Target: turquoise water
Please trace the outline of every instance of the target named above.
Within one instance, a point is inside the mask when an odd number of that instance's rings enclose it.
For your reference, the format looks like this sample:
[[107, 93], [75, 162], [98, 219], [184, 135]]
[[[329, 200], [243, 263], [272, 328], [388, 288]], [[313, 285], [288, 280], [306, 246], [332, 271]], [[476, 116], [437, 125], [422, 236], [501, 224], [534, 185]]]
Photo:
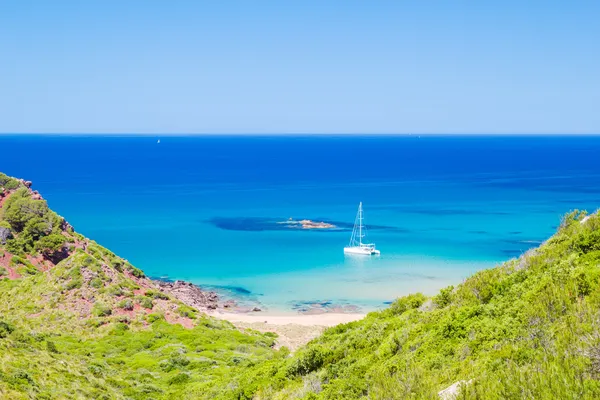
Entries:
[[[473, 272], [518, 255], [550, 236], [560, 222], [561, 215], [574, 208], [597, 209], [600, 199], [599, 137], [320, 137], [162, 137], [159, 145], [156, 137], [32, 137], [0, 136], [0, 147], [10, 149], [0, 163], [0, 171], [32, 180], [52, 206], [81, 232], [129, 260], [151, 276], [189, 280], [203, 286], [214, 287], [247, 303], [257, 302], [269, 312], [291, 312], [306, 301], [358, 305], [365, 311], [380, 308], [398, 296], [418, 291], [430, 294], [445, 286], [459, 283]], [[359, 201], [363, 201], [370, 238], [383, 253], [380, 257], [347, 257], [342, 252], [350, 237], [350, 231], [306, 231], [283, 229], [276, 222], [291, 218], [331, 221], [344, 226], [353, 223]]]

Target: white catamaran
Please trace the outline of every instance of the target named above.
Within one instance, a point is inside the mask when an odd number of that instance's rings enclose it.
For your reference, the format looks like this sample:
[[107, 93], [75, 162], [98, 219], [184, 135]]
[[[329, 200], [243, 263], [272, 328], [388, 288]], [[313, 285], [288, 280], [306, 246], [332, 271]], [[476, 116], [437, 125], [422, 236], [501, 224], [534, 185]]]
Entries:
[[371, 255], [379, 255], [380, 251], [375, 248], [375, 244], [371, 243], [370, 244], [366, 244], [362, 242], [366, 235], [366, 229], [363, 223], [363, 216], [362, 201], [359, 205], [358, 212], [355, 221], [352, 234], [349, 245], [344, 248], [344, 253], [348, 254]]

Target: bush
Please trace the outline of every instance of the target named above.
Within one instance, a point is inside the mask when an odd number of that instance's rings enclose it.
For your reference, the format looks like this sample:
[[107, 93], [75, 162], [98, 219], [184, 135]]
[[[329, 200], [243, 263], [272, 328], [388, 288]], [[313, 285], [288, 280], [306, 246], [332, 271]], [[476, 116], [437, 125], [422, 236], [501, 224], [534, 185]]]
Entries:
[[91, 280], [89, 284], [90, 286], [95, 288], [98, 289], [102, 287], [103, 287], [103, 280], [97, 277]]
[[151, 314], [147, 315], [146, 319], [149, 323], [153, 323], [157, 321], [165, 320], [164, 315], [156, 313]]
[[58, 354], [56, 353], [60, 353], [59, 352], [54, 342], [50, 341], [46, 341], [46, 348], [48, 352]]
[[145, 296], [148, 297], [155, 299], [169, 300], [169, 296], [159, 291], [154, 290], [150, 289], [145, 292]]
[[114, 259], [111, 259], [110, 263], [112, 267], [113, 268], [119, 272], [123, 272], [123, 261], [117, 258], [112, 258]]
[[108, 316], [112, 314], [112, 312], [111, 308], [101, 303], [97, 302], [93, 306], [92, 310], [92, 314], [97, 317], [101, 317]]
[[11, 190], [15, 189], [19, 187], [19, 181], [16, 179], [8, 176], [2, 173], [0, 173], [0, 187], [3, 187], [4, 189]]
[[187, 383], [191, 379], [189, 375], [185, 373], [182, 372], [169, 379], [168, 382], [169, 385], [177, 385]]
[[450, 304], [452, 301], [452, 293], [454, 288], [452, 285], [448, 287], [440, 290], [439, 294], [434, 297], [433, 301], [439, 308], [443, 308]]
[[123, 309], [126, 310], [130, 311], [134, 309], [134, 305], [132, 301], [130, 299], [126, 299], [119, 302], [118, 307]]
[[108, 288], [108, 293], [111, 295], [116, 297], [121, 296], [124, 294], [123, 288], [120, 285], [116, 284], [114, 285], [113, 285]]
[[151, 298], [141, 296], [137, 298], [137, 300], [142, 308], [151, 309], [153, 308], [153, 302]]
[[50, 235], [42, 237], [36, 242], [34, 246], [35, 250], [39, 251], [43, 254], [48, 257], [53, 257], [64, 250], [66, 239], [64, 235], [58, 234], [50, 234]]
[[126, 315], [120, 315], [116, 317], [116, 321], [119, 322], [126, 324], [129, 324], [131, 322], [129, 317]]
[[196, 310], [186, 305], [182, 305], [178, 307], [177, 311], [180, 316], [193, 319], [196, 318]]
[[75, 279], [71, 279], [64, 287], [65, 287], [65, 290], [69, 291], [75, 289], [81, 288], [82, 284], [82, 280], [77, 278], [73, 278]]
[[14, 327], [8, 323], [3, 321], [0, 321], [0, 339], [3, 338], [5, 338], [14, 331]]
[[287, 372], [288, 376], [305, 375], [320, 368], [323, 364], [325, 359], [325, 350], [319, 347], [311, 347], [300, 354], [288, 368]]
[[141, 278], [145, 277], [145, 274], [139, 269], [135, 267], [130, 264], [127, 264], [126, 267], [127, 271], [133, 275], [134, 277]]
[[129, 327], [126, 323], [122, 322], [119, 322], [115, 324], [111, 332], [111, 334], [116, 335], [120, 335], [124, 334], [128, 329], [129, 331]]
[[[18, 237], [9, 242], [7, 239], [7, 245], [13, 250], [28, 253], [34, 251], [43, 250], [51, 254], [62, 248], [65, 238], [60, 235], [63, 219], [50, 210], [44, 200], [33, 200], [27, 188], [20, 188], [13, 193], [5, 202], [3, 208], [3, 218], [5, 222], [9, 224], [12, 231], [16, 233]], [[50, 237], [47, 239], [42, 239], [45, 237]]]

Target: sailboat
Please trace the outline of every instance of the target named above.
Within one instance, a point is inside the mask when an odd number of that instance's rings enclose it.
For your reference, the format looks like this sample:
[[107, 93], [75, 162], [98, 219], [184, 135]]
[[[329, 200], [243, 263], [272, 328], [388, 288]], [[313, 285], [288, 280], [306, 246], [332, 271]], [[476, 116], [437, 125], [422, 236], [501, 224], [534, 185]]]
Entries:
[[362, 202], [360, 202], [351, 237], [349, 245], [346, 247], [344, 247], [344, 253], [347, 254], [370, 255], [379, 255], [380, 251], [375, 248], [375, 244], [372, 243], [366, 244], [362, 242], [366, 235], [366, 229], [363, 223], [364, 218], [363, 213]]

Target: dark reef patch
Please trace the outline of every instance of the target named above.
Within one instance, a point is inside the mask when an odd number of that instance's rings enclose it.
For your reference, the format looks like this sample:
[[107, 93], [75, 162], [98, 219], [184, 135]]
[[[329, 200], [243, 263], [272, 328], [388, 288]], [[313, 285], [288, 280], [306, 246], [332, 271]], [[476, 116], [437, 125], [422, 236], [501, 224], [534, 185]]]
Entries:
[[[310, 229], [303, 228], [302, 225], [295, 223], [289, 223], [287, 218], [240, 217], [215, 217], [205, 221], [205, 222], [223, 230], [242, 231], [303, 231], [330, 232], [346, 232], [351, 231], [353, 227], [353, 223], [329, 220], [325, 218], [298, 218], [293, 221], [310, 220], [316, 222], [322, 222], [336, 226], [332, 228]], [[368, 230], [380, 230], [389, 232], [406, 233], [410, 230], [396, 227], [380, 225], [368, 225]]]
[[342, 301], [335, 302], [328, 300], [318, 300], [316, 301], [303, 301], [293, 302], [291, 305], [292, 309], [301, 314], [313, 314], [336, 313], [357, 313], [361, 312], [361, 307]]

